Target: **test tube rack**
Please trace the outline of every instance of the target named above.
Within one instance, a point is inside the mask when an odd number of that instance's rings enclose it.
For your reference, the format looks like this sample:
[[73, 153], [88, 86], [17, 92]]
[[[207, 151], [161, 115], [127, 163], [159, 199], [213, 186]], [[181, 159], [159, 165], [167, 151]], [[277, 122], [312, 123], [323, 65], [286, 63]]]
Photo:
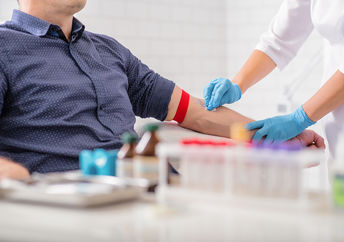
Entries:
[[[158, 201], [162, 203], [176, 203], [199, 205], [214, 206], [223, 205], [228, 207], [232, 205], [262, 206], [280, 208], [284, 210], [288, 208], [295, 209], [304, 209], [313, 206], [322, 206], [326, 199], [325, 191], [321, 189], [317, 192], [307, 190], [304, 185], [303, 170], [310, 166], [318, 165], [326, 160], [323, 151], [312, 149], [279, 149], [263, 147], [253, 147], [249, 144], [234, 145], [227, 142], [215, 142], [211, 143], [203, 142], [203, 144], [171, 144], [161, 143], [157, 148], [157, 154], [159, 158], [159, 186], [157, 192]], [[179, 183], [170, 184], [168, 164], [174, 161], [179, 161], [179, 168], [180, 178]], [[323, 175], [319, 174], [319, 184], [325, 183]]]

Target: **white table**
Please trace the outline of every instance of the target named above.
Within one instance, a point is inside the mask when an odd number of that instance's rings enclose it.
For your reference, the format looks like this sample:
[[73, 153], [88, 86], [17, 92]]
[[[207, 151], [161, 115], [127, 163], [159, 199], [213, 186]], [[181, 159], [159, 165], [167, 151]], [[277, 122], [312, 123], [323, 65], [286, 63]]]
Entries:
[[186, 210], [182, 208], [169, 208], [157, 205], [154, 196], [150, 196], [145, 199], [133, 202], [89, 209], [76, 209], [4, 202], [0, 202], [0, 241], [141, 241], [164, 241], [168, 242], [181, 241], [279, 241], [344, 241], [344, 216], [325, 213], [321, 214], [289, 213], [273, 211], [268, 212], [261, 210], [234, 209]]

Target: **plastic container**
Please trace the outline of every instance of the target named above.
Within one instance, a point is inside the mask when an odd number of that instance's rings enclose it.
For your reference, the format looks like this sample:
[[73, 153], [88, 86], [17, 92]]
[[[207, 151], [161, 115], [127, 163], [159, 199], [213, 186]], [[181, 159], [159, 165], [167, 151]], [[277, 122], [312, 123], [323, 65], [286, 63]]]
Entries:
[[82, 151], [79, 156], [79, 160], [80, 168], [83, 174], [88, 176], [89, 175], [99, 175], [116, 176], [116, 170], [117, 150], [107, 151], [103, 149], [97, 149], [92, 152], [93, 151], [86, 150]]
[[[158, 200], [167, 202], [194, 203], [203, 204], [210, 203], [214, 206], [221, 204], [227, 206], [234, 204], [253, 206], [277, 207], [281, 209], [294, 208], [309, 208], [310, 201], [308, 191], [303, 188], [302, 170], [307, 166], [306, 162], [310, 157], [313, 163], [319, 163], [325, 157], [316, 150], [304, 150], [299, 147], [283, 145], [259, 145], [240, 142], [234, 146], [231, 142], [219, 142], [215, 140], [190, 139], [181, 141], [179, 145], [159, 144], [158, 154], [160, 161], [160, 175]], [[179, 157], [181, 164], [180, 168], [181, 180], [180, 185], [169, 185], [168, 180], [168, 167], [169, 156], [174, 158]], [[318, 176], [319, 181], [324, 177]]]
[[80, 168], [83, 174], [86, 175], [95, 175], [97, 174], [97, 170], [93, 160], [93, 155], [92, 151], [88, 150], [84, 150], [80, 153], [79, 158], [79, 160]]

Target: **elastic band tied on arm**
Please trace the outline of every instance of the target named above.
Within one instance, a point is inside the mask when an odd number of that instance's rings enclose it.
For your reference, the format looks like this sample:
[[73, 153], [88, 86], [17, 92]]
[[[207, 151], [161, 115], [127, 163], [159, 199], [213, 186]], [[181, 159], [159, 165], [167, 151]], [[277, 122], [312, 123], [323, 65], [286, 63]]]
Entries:
[[182, 89], [182, 94], [178, 107], [177, 111], [173, 119], [173, 120], [179, 122], [177, 123], [182, 123], [184, 120], [188, 109], [189, 103], [190, 95], [183, 90]]

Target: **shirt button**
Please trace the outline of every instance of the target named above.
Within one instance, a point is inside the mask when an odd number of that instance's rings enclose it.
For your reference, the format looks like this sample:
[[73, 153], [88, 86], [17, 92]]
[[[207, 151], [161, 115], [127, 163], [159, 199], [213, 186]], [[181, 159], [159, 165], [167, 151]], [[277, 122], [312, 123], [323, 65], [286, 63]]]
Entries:
[[105, 109], [105, 105], [103, 104], [101, 104], [99, 108], [101, 109], [99, 110], [104, 110]]

